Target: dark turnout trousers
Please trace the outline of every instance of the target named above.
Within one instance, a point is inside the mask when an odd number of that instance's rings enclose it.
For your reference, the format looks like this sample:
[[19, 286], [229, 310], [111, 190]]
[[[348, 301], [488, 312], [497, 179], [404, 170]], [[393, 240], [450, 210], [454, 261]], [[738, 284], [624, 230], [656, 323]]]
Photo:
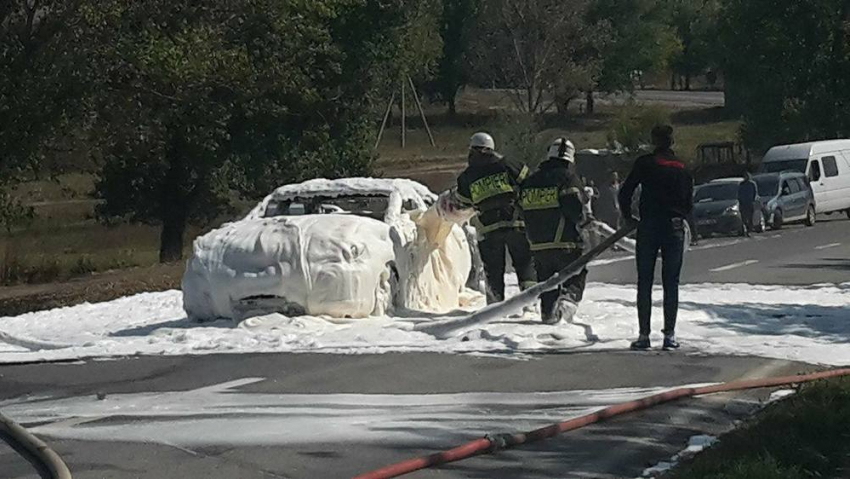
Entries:
[[491, 304], [505, 300], [505, 285], [504, 280], [506, 269], [506, 249], [510, 254], [514, 269], [517, 275], [520, 288], [525, 289], [536, 284], [537, 278], [527, 238], [524, 231], [517, 229], [502, 229], [487, 234], [478, 244], [488, 284], [487, 303]]
[[[554, 290], [541, 294], [541, 316], [545, 319], [552, 318], [559, 300], [566, 300], [577, 305], [582, 300], [586, 282], [587, 270], [583, 269], [580, 273], [575, 275]], [[559, 249], [553, 249], [534, 252], [534, 258], [539, 281], [542, 282], [547, 280], [576, 260], [582, 255], [582, 250], [578, 249], [571, 250]]]
[[678, 310], [678, 291], [684, 252], [684, 219], [675, 218], [671, 219], [642, 219], [638, 228], [636, 253], [638, 276], [638, 294], [637, 301], [640, 335], [650, 335], [651, 328], [652, 291], [657, 257], [660, 250], [662, 261], [662, 281], [664, 292], [664, 334], [671, 334], [675, 332]]

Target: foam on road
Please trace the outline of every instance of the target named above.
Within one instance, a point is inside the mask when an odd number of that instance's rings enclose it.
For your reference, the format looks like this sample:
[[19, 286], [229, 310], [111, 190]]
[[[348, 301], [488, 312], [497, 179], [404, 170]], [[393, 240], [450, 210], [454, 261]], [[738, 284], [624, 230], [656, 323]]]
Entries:
[[[637, 334], [635, 287], [590, 283], [574, 323], [543, 326], [535, 310], [516, 317], [505, 317], [484, 325], [472, 325], [445, 341], [413, 329], [417, 324], [466, 314], [462, 312], [436, 318], [409, 312], [403, 317], [377, 317], [353, 321], [311, 316], [289, 318], [276, 314], [254, 318], [237, 325], [228, 320], [200, 324], [189, 321], [183, 311], [180, 291], [147, 293], [99, 304], [88, 304], [0, 319], [0, 362], [10, 362], [146, 355], [192, 355], [216, 353], [314, 352], [344, 354], [378, 354], [390, 352], [429, 352], [520, 356], [527, 353], [626, 349]], [[740, 284], [707, 284], [683, 286], [680, 297], [681, 307], [678, 337], [691, 353], [747, 355], [833, 365], [850, 365], [850, 325], [845, 316], [850, 303], [850, 284], [803, 287], [763, 286]], [[662, 329], [661, 291], [656, 289], [654, 315], [656, 331]], [[660, 345], [660, 333], [653, 334], [652, 340]]]

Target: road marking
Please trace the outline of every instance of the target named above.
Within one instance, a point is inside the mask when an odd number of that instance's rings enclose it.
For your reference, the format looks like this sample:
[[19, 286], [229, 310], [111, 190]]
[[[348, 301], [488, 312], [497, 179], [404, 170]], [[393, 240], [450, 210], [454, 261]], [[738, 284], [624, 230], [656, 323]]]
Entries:
[[760, 262], [757, 260], [748, 260], [738, 263], [736, 263], [721, 267], [709, 270], [712, 272], [723, 272], [742, 267], [747, 266], [758, 263]]
[[841, 243], [832, 243], [834, 244], [830, 244], [816, 247], [815, 249], [818, 250], [823, 250], [837, 247], [841, 246]]

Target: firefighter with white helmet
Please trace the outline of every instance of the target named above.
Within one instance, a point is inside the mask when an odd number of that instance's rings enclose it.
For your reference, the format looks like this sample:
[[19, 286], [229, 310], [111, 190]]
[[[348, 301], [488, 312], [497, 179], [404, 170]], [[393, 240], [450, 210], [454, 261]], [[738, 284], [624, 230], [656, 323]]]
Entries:
[[[567, 138], [558, 138], [549, 147], [547, 160], [540, 164], [539, 169], [522, 183], [520, 190], [520, 204], [526, 224], [526, 231], [534, 259], [539, 281], [545, 281], [580, 257], [583, 252], [582, 227], [586, 222], [583, 206], [586, 200], [582, 185], [575, 171], [575, 146]], [[541, 316], [544, 323], [554, 324], [562, 320], [571, 321], [583, 296], [587, 273], [586, 269], [568, 280], [557, 289], [541, 295]]]
[[521, 289], [535, 285], [537, 279], [524, 229], [525, 225], [517, 205], [517, 196], [520, 183], [527, 177], [529, 170], [526, 165], [511, 161], [496, 152], [493, 137], [484, 131], [471, 136], [469, 147], [468, 166], [459, 176], [457, 182], [457, 196], [462, 206], [474, 208], [477, 214], [473, 221], [478, 233], [478, 244], [488, 284], [488, 304], [504, 300], [506, 261], [505, 250], [509, 252]]

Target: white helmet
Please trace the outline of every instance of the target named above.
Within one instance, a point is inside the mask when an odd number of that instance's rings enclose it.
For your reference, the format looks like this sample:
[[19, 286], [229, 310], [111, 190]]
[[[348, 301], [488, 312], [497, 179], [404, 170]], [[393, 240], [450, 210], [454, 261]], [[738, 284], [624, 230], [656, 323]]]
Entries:
[[480, 132], [475, 134], [471, 137], [469, 147], [472, 148], [484, 148], [492, 150], [495, 150], [495, 143], [493, 137], [489, 134], [484, 132]]
[[564, 160], [573, 163], [575, 162], [575, 147], [571, 141], [565, 138], [557, 138], [548, 149], [548, 158]]

